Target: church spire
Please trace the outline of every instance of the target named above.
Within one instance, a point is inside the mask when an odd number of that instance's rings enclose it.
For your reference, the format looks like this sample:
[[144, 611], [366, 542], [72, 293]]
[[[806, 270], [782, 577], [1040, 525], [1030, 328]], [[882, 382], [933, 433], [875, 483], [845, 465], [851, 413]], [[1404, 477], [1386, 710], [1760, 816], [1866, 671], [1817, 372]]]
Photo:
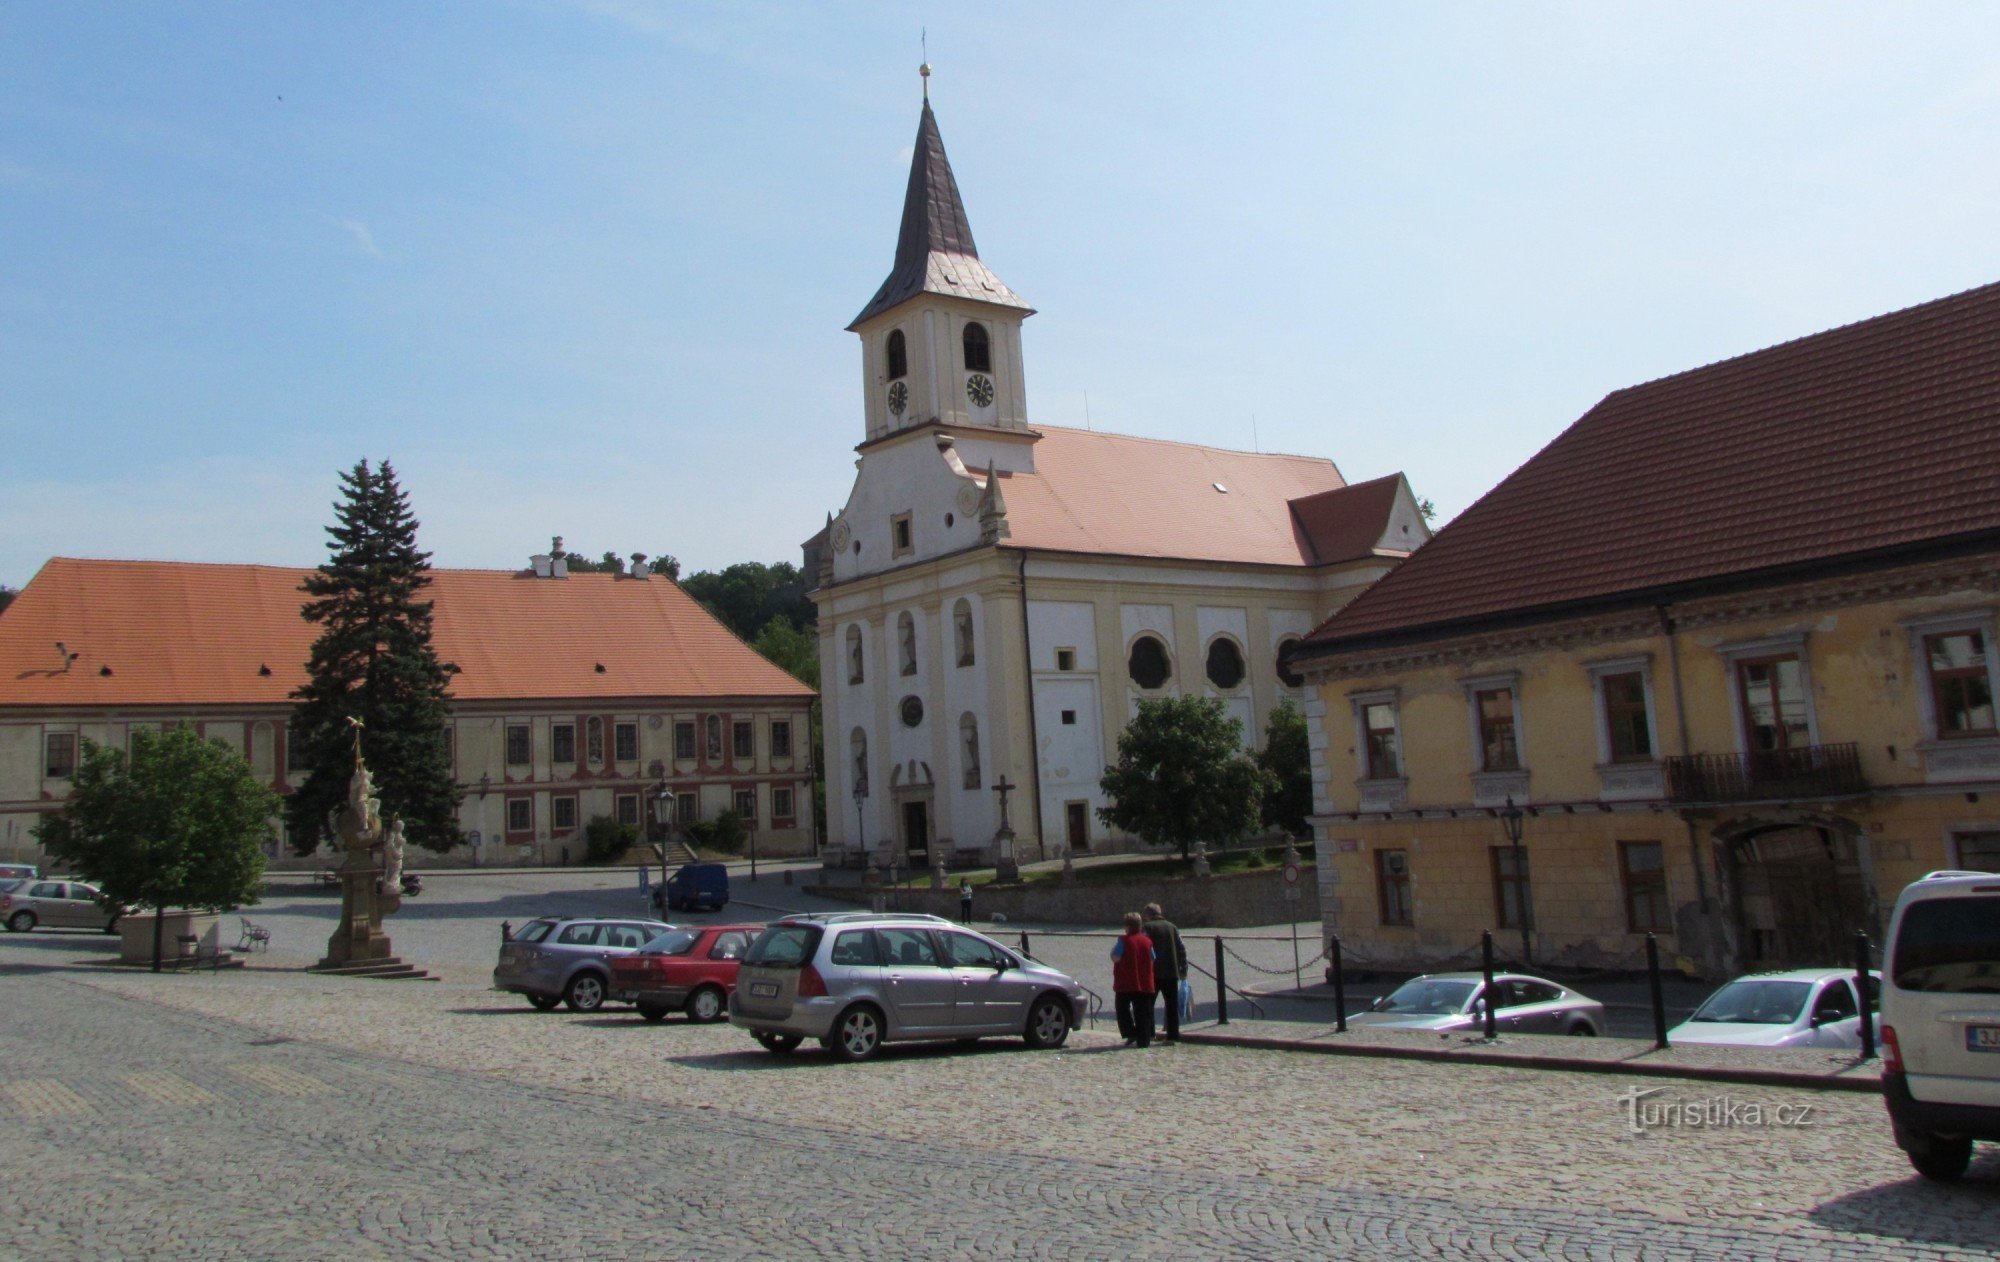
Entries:
[[1030, 311], [1026, 303], [980, 261], [966, 213], [928, 97], [928, 64], [924, 68], [925, 96], [912, 160], [894, 263], [888, 278], [848, 328], [854, 328], [879, 313], [923, 293], [941, 294]]

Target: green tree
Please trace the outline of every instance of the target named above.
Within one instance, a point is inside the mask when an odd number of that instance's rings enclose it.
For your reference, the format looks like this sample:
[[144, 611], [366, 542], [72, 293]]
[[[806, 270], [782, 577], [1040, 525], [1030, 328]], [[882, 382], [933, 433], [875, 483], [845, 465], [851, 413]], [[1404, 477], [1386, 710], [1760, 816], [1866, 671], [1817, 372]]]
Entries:
[[681, 587], [746, 641], [754, 641], [772, 619], [782, 616], [800, 628], [816, 628], [816, 609], [806, 595], [809, 584], [797, 567], [786, 561], [768, 565], [756, 561], [734, 564], [719, 572], [699, 572], [681, 582]]
[[[568, 569], [573, 573], [610, 572], [623, 572], [626, 568], [626, 559], [611, 551], [606, 550], [599, 561], [588, 561], [580, 553], [565, 551]], [[648, 573], [674, 579], [679, 578], [680, 562], [672, 555], [660, 555], [650, 560], [646, 567]]]
[[748, 836], [745, 818], [733, 809], [725, 809], [712, 820], [696, 821], [688, 826], [688, 830], [702, 850], [711, 850], [726, 854], [740, 854], [746, 846]]
[[307, 683], [297, 690], [290, 732], [309, 771], [285, 805], [293, 845], [308, 854], [333, 830], [332, 812], [343, 805], [353, 764], [356, 719], [364, 757], [373, 776], [384, 815], [403, 821], [407, 839], [435, 851], [449, 850], [461, 840], [455, 816], [460, 793], [454, 781], [447, 735], [449, 679], [457, 667], [439, 661], [432, 646], [432, 602], [421, 598], [430, 581], [428, 555], [416, 547], [418, 524], [387, 460], [376, 471], [364, 460], [342, 477], [344, 497], [329, 528], [331, 557], [305, 580], [303, 617], [322, 628], [310, 654]]
[[1307, 835], [1309, 828], [1306, 819], [1313, 809], [1307, 720], [1294, 703], [1288, 698], [1282, 700], [1272, 715], [1267, 730], [1264, 748], [1254, 756], [1267, 778], [1267, 791], [1261, 802], [1262, 823], [1268, 828], [1281, 828], [1295, 837]]
[[282, 800], [258, 779], [242, 756], [221, 743], [204, 741], [185, 724], [168, 732], [134, 731], [130, 763], [121, 751], [86, 740], [65, 809], [44, 819], [34, 834], [51, 855], [97, 885], [110, 903], [151, 909], [155, 914], [153, 970], [160, 968], [163, 937], [158, 913], [169, 906], [216, 911], [257, 901], [264, 864], [263, 843], [270, 838]]
[[4, 613], [7, 608], [19, 594], [18, 590], [0, 583], [0, 613]]
[[640, 839], [640, 830], [636, 825], [620, 823], [610, 816], [596, 815], [589, 820], [584, 830], [585, 846], [585, 862], [590, 863], [612, 863], [623, 857]]
[[816, 690], [819, 688], [820, 675], [817, 634], [795, 625], [785, 616], [771, 618], [750, 643], [751, 647], [770, 662]]
[[1177, 845], [1184, 861], [1196, 839], [1227, 843], [1255, 829], [1267, 776], [1242, 750], [1242, 727], [1215, 698], [1181, 697], [1140, 701], [1137, 715], [1117, 739], [1118, 763], [1107, 768], [1099, 785], [1113, 804], [1097, 811], [1103, 821], [1152, 843]]

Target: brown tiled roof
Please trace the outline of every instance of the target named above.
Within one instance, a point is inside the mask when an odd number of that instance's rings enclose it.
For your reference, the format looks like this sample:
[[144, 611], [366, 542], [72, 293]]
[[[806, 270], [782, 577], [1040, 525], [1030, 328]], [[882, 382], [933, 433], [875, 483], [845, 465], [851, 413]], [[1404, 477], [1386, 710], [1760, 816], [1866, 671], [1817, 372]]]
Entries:
[[1692, 584], [1731, 581], [2000, 529], [2000, 285], [1991, 285], [1615, 392], [1443, 529], [1433, 541], [1323, 624], [1308, 642], [1328, 645], [1450, 632], [1486, 620], [1653, 596]]
[[928, 100], [924, 101], [915, 145], [894, 263], [888, 277], [848, 328], [853, 329], [873, 316], [922, 293], [941, 294], [1026, 310], [1029, 306], [979, 259], [967, 216]]
[[[269, 566], [54, 558], [44, 566], [0, 619], [0, 706], [285, 705], [300, 683], [317, 629], [300, 617], [304, 570]], [[523, 571], [435, 570], [429, 594], [434, 603], [434, 643], [441, 659], [460, 666], [450, 690], [461, 701], [666, 697], [810, 697], [812, 691], [763, 659], [668, 579], [638, 581], [606, 573], [577, 574], [562, 580], [535, 578]], [[77, 657], [63, 670], [56, 642]]]
[[1011, 536], [1002, 546], [1038, 550], [1293, 566], [1323, 564], [1291, 513], [1290, 501], [1339, 489], [1345, 484], [1331, 459], [1249, 453], [1169, 441], [1055, 427], [1038, 427], [1033, 473], [1000, 473]]
[[1291, 513], [1312, 557], [1320, 565], [1384, 554], [1399, 555], [1414, 551], [1424, 540], [1420, 538], [1407, 540], [1404, 547], [1389, 550], [1381, 547], [1386, 525], [1400, 493], [1406, 491], [1405, 477], [1399, 473], [1293, 500], [1290, 504]]

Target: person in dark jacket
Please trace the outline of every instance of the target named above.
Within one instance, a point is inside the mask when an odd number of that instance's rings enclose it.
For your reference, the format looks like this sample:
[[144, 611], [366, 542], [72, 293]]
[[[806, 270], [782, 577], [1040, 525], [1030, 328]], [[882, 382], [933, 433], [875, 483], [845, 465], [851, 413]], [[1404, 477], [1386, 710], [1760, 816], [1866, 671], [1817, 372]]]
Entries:
[[1153, 1036], [1153, 1004], [1156, 987], [1154, 952], [1151, 938], [1145, 931], [1142, 917], [1135, 912], [1126, 914], [1124, 919], [1125, 933], [1113, 947], [1115, 996], [1119, 1027], [1127, 1044], [1135, 1043], [1142, 1048], [1149, 1047]]
[[1156, 994], [1166, 1005], [1164, 1040], [1171, 1042], [1179, 1041], [1180, 999], [1180, 982], [1189, 976], [1186, 951], [1177, 927], [1164, 917], [1162, 906], [1151, 902], [1144, 909], [1144, 929], [1155, 949]]

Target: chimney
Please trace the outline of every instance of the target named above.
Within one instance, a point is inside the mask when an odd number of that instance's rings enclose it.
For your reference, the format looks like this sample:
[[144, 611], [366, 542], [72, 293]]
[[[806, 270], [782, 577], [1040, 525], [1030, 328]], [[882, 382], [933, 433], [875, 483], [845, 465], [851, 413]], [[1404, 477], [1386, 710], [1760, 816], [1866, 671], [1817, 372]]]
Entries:
[[552, 571], [552, 560], [548, 554], [535, 554], [530, 557], [532, 571], [537, 578], [550, 578]]
[[567, 554], [559, 553], [552, 557], [552, 570], [551, 577], [558, 579], [567, 579], [569, 571], [567, 560]]
[[640, 552], [634, 552], [631, 556], [630, 570], [629, 571], [632, 578], [643, 581], [649, 579], [649, 572], [646, 565], [648, 558], [647, 554]]

